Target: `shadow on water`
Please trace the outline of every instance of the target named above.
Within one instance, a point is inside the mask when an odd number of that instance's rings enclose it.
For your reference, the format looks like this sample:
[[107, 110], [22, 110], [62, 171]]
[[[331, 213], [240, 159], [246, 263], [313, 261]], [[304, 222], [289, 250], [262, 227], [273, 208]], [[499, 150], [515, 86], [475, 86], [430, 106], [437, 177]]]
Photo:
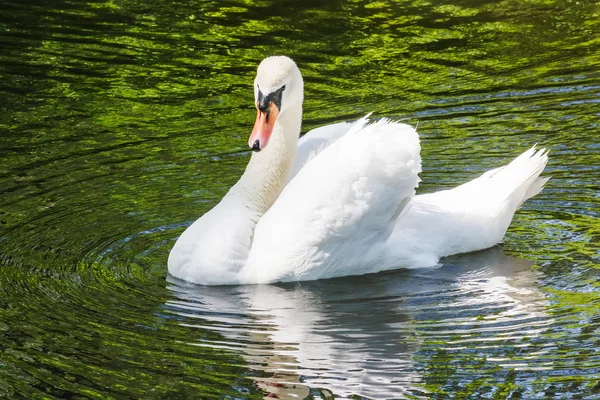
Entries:
[[[427, 394], [422, 385], [429, 381], [428, 371], [445, 367], [426, 356], [434, 341], [449, 352], [466, 347], [460, 342], [476, 335], [483, 341], [479, 349], [481, 357], [497, 358], [489, 361], [497, 367], [496, 376], [512, 367], [510, 357], [497, 357], [498, 351], [494, 346], [501, 346], [506, 353], [515, 350], [521, 340], [531, 335], [540, 335], [552, 319], [544, 310], [543, 301], [546, 297], [540, 290], [537, 283], [539, 277], [528, 261], [504, 255], [498, 247], [486, 251], [446, 259], [441, 267], [427, 270], [401, 270], [387, 273], [292, 284], [205, 287], [189, 284], [171, 277], [169, 288], [177, 298], [167, 302], [168, 310], [183, 318], [180, 323], [190, 328], [210, 329], [224, 336], [221, 342], [194, 342], [199, 346], [219, 347], [242, 353], [257, 376], [253, 379], [260, 388], [281, 398], [306, 397], [314, 387], [345, 396], [354, 394], [374, 398], [383, 398]], [[533, 370], [541, 366], [533, 356], [522, 368]], [[462, 361], [459, 355], [453, 362], [458, 364]], [[449, 369], [447, 379], [455, 379]]]

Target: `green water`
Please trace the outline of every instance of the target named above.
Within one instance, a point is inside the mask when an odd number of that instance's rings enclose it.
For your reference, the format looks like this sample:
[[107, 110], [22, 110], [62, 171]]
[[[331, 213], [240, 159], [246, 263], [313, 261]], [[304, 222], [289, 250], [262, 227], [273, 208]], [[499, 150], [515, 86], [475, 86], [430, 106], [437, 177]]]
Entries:
[[[94, 1], [2, 1], [0, 13], [0, 399], [123, 399], [260, 398], [268, 393], [284, 398], [362, 397], [369, 398], [529, 398], [600, 399], [600, 4], [591, 0], [468, 1], [190, 1], [128, 0]], [[305, 77], [304, 131], [333, 121], [353, 120], [369, 112], [418, 125], [422, 140], [424, 167], [421, 193], [454, 186], [506, 162], [535, 143], [551, 149], [547, 187], [518, 212], [502, 245], [489, 251], [445, 260], [441, 268], [296, 284], [224, 288], [192, 286], [167, 277], [166, 258], [175, 240], [185, 227], [215, 204], [242, 173], [249, 156], [246, 142], [254, 120], [252, 82], [259, 60], [274, 53], [294, 57]]]

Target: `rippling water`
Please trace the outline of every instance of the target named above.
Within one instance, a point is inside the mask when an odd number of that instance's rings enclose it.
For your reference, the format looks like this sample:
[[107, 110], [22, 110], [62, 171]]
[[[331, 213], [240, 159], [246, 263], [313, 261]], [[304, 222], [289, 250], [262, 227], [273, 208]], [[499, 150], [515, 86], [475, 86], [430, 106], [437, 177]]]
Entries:
[[[357, 396], [368, 398], [600, 398], [600, 31], [600, 6], [594, 1], [334, 1], [287, 1], [165, 2], [156, 0], [62, 1], [0, 3], [0, 398], [259, 398], [268, 394], [282, 398], [323, 398]], [[256, 66], [265, 55], [284, 54], [295, 58], [306, 80], [304, 131], [333, 121], [354, 119], [372, 111], [417, 125], [422, 137], [424, 166], [422, 192], [451, 187], [505, 162], [535, 143], [551, 149], [548, 187], [517, 214], [503, 245], [485, 252], [446, 259], [442, 267], [296, 284], [202, 288], [166, 277], [166, 257], [176, 238], [192, 221], [212, 207], [239, 177], [248, 159], [246, 140], [254, 119], [251, 84]]]

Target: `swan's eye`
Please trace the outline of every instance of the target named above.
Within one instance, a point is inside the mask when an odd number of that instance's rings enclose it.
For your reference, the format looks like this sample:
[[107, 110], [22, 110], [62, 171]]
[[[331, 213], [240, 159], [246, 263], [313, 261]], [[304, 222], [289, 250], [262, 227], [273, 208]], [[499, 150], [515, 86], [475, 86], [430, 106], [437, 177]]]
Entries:
[[257, 85], [258, 91], [257, 108], [263, 112], [268, 112], [270, 103], [272, 103], [276, 106], [278, 110], [281, 110], [282, 93], [285, 89], [285, 84], [279, 89], [270, 93], [265, 96]]

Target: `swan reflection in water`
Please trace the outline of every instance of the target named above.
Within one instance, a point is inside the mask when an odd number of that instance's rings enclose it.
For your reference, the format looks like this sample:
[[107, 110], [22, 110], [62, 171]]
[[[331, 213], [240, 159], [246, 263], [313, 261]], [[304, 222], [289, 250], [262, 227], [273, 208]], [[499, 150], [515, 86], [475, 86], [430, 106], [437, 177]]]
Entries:
[[[422, 350], [425, 344], [430, 348], [448, 348], [451, 352], [474, 348], [500, 367], [516, 366], [509, 358], [521, 339], [537, 335], [552, 322], [544, 310], [544, 297], [536, 283], [538, 277], [531, 262], [504, 255], [498, 247], [486, 251], [447, 258], [437, 269], [401, 270], [385, 273], [300, 283], [211, 287], [194, 285], [169, 277], [169, 286], [176, 298], [167, 303], [168, 308], [182, 319], [182, 324], [192, 329], [206, 329], [222, 334], [222, 340], [200, 341], [190, 344], [215, 347], [241, 353], [254, 371], [256, 385], [272, 396], [283, 398], [305, 398], [309, 393], [308, 387], [321, 388], [342, 396], [354, 394], [375, 398], [398, 397], [408, 393], [427, 393], [423, 386], [426, 372], [434, 367], [430, 352]], [[528, 369], [527, 358], [520, 352], [519, 357], [522, 368]], [[531, 369], [540, 368], [532, 360]]]

